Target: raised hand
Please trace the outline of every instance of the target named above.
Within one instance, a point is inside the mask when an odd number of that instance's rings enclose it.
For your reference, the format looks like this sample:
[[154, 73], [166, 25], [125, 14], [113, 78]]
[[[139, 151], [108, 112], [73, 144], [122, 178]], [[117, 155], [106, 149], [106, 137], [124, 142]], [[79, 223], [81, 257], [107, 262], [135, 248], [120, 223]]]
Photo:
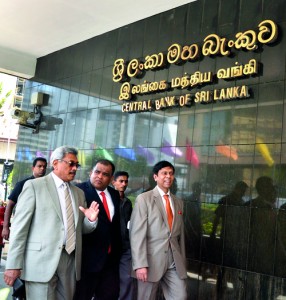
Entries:
[[97, 220], [99, 212], [99, 204], [97, 202], [93, 201], [90, 206], [89, 208], [85, 208], [81, 206], [79, 208], [89, 220], [89, 221], [93, 222]]

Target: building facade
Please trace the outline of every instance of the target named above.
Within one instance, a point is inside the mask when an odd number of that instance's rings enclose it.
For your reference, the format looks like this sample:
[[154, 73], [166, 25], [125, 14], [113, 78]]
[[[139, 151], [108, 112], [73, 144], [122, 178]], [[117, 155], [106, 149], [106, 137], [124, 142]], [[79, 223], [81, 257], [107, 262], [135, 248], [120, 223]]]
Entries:
[[[131, 199], [154, 184], [150, 178], [151, 167], [159, 160], [170, 160], [176, 167], [176, 194], [185, 201], [185, 210], [189, 299], [277, 299], [282, 296], [286, 297], [285, 275], [286, 247], [284, 204], [286, 200], [286, 169], [284, 117], [285, 89], [285, 46], [286, 6], [285, 1], [241, 0], [199, 0], [93, 38], [38, 59], [35, 78], [26, 81], [22, 110], [33, 111], [36, 107], [30, 103], [35, 93], [44, 94], [43, 101], [37, 106], [42, 115], [38, 133], [33, 133], [33, 129], [24, 127], [20, 128], [14, 168], [14, 180], [22, 179], [36, 154], [48, 158], [55, 148], [62, 145], [76, 146], [79, 150], [79, 158], [83, 168], [77, 174], [77, 181], [85, 180], [96, 159], [104, 157], [113, 160], [117, 170], [126, 170], [130, 173], [129, 195]], [[238, 191], [239, 182], [245, 182], [247, 189]]]

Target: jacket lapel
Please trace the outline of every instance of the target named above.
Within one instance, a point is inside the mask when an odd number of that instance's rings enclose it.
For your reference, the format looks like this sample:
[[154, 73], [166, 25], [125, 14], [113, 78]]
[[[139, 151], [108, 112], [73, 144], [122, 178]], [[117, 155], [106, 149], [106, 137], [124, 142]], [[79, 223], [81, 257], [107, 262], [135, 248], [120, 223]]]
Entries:
[[62, 213], [60, 204], [60, 200], [58, 194], [56, 186], [51, 174], [50, 174], [45, 177], [46, 181], [47, 192], [49, 193], [51, 200], [56, 211], [61, 220], [63, 221]]
[[78, 194], [76, 188], [74, 186], [70, 185], [70, 188], [73, 195], [74, 203], [73, 210], [74, 214], [74, 218], [76, 226], [77, 226], [78, 222], [79, 215], [79, 211], [78, 206], [79, 208], [78, 198]]
[[176, 197], [172, 194], [171, 195], [173, 206], [173, 226], [172, 231], [175, 231], [175, 227], [177, 223], [178, 213], [179, 209], [178, 205], [178, 201], [176, 201]]
[[99, 205], [99, 218], [100, 218], [104, 221], [110, 223], [110, 221], [106, 213], [105, 209], [103, 205], [103, 203], [94, 187], [92, 186], [90, 182], [89, 183], [89, 187], [92, 197]]
[[165, 223], [168, 228], [169, 228], [167, 217], [167, 216], [164, 205], [159, 192], [157, 188], [155, 187], [153, 190], [153, 195], [154, 201], [160, 212]]

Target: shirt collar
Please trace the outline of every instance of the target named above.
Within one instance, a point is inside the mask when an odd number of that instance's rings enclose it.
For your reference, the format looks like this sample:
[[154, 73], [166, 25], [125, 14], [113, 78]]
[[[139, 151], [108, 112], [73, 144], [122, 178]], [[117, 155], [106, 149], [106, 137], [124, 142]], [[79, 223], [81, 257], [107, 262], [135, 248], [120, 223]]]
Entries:
[[103, 192], [106, 194], [108, 193], [107, 187], [106, 189], [102, 191], [95, 189], [100, 196], [100, 193]]
[[160, 188], [157, 186], [157, 188], [161, 197], [162, 197], [167, 194], [170, 198], [170, 193], [169, 189], [167, 193], [166, 193]]
[[63, 187], [62, 186], [65, 182], [60, 178], [53, 172], [51, 172], [51, 174], [53, 178], [57, 188]]

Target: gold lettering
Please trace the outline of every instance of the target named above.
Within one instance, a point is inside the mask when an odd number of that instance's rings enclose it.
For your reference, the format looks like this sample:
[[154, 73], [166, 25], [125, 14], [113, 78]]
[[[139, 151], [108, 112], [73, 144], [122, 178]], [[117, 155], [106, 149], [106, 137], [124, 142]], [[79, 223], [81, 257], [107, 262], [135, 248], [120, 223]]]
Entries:
[[183, 95], [179, 97], [179, 104], [180, 106], [184, 106], [185, 104], [185, 98]]
[[113, 80], [114, 82], [118, 82], [123, 81], [125, 74], [126, 70], [126, 66], [124, 60], [125, 59], [118, 59], [114, 62], [113, 73]]
[[[145, 55], [145, 62], [140, 62], [139, 59], [131, 59], [128, 65], [122, 58], [116, 59], [112, 70], [114, 82], [122, 82], [129, 78], [141, 76], [144, 71], [162, 68], [170, 64], [179, 64], [182, 62], [193, 61], [200, 57], [200, 55], [207, 56], [216, 56], [214, 55], [230, 56], [232, 48], [240, 50], [243, 49], [251, 51], [257, 49], [259, 44], [267, 44], [275, 42], [278, 37], [278, 26], [271, 20], [264, 20], [258, 24], [258, 30], [248, 30], [236, 33], [234, 39], [230, 40], [213, 33], [204, 38], [202, 48], [197, 44], [186, 45], [182, 46], [176, 43], [172, 44], [168, 49], [166, 55], [164, 51], [157, 54]], [[233, 77], [241, 77], [241, 66], [238, 67], [232, 67], [230, 71]], [[220, 69], [219, 78], [230, 78], [222, 72], [224, 71], [228, 73], [229, 70]], [[187, 88], [185, 77], [180, 83], [183, 88]], [[243, 70], [243, 74], [246, 75], [250, 74], [246, 66]], [[173, 87], [179, 87], [178, 80], [172, 82]], [[149, 91], [155, 92], [156, 88], [153, 84], [152, 87], [148, 87]], [[200, 78], [200, 82], [210, 82], [211, 81]], [[192, 82], [191, 86], [199, 84], [199, 82]], [[251, 74], [255, 74], [254, 70]]]
[[187, 76], [182, 77], [181, 80], [181, 88], [183, 89], [188, 87], [189, 83], [189, 76], [185, 75]]
[[160, 107], [165, 107], [165, 102], [164, 98], [161, 98], [160, 101]]
[[230, 54], [230, 50], [226, 50], [227, 42], [228, 42], [226, 38], [220, 38], [218, 35], [214, 34], [210, 34], [204, 39], [204, 43], [202, 48], [202, 52], [204, 56], [218, 55], [218, 54], [222, 55], [227, 56]]
[[189, 94], [185, 94], [187, 95], [181, 95], [179, 98], [179, 104], [180, 106], [189, 105], [191, 100], [191, 95]]
[[195, 44], [188, 46], [184, 46], [181, 55], [181, 59], [185, 61], [188, 60], [194, 60], [198, 58], [199, 56], [199, 48], [197, 44]]
[[257, 74], [258, 70], [257, 61], [255, 59], [251, 59], [247, 65], [246, 63], [243, 69], [243, 74], [248, 75]]
[[129, 83], [127, 82], [123, 83], [120, 89], [119, 100], [129, 100], [131, 99], [131, 95], [130, 91], [131, 87]]
[[210, 91], [203, 91], [195, 93], [195, 102], [208, 102], [210, 99]]
[[141, 101], [136, 103], [138, 104], [137, 109], [138, 110], [142, 110], [142, 102]]
[[181, 53], [182, 49], [181, 45], [177, 44], [172, 44], [168, 49], [167, 57], [167, 61], [172, 64], [173, 63], [177, 64], [180, 63], [181, 59]]
[[229, 99], [234, 98], [238, 98], [239, 96], [239, 91], [240, 87], [235, 87], [227, 89], [227, 98]]
[[186, 94], [185, 97], [185, 105], [191, 104], [191, 94]]
[[136, 104], [136, 102], [131, 102], [129, 105], [129, 111], [131, 111], [135, 110]]
[[243, 76], [243, 67], [242, 65], [238, 65], [238, 62], [235, 63], [236, 66], [232, 67], [231, 68], [231, 77], [239, 77]]
[[130, 61], [127, 67], [127, 74], [130, 78], [132, 77], [136, 77], [142, 74], [142, 73], [139, 60], [135, 59], [134, 59]]
[[219, 91], [220, 90], [215, 89], [213, 94], [213, 98], [215, 101], [219, 100], [219, 93], [218, 95]]
[[248, 50], [256, 50], [258, 47], [256, 43], [256, 32], [252, 30], [249, 30], [243, 33], [241, 32], [237, 33], [235, 37], [237, 38], [234, 44], [235, 48], [238, 49], [244, 48]]
[[[165, 97], [165, 99], [167, 106], [174, 106], [175, 104], [175, 97], [173, 96], [171, 97]], [[164, 104], [165, 106], [165, 103]]]
[[141, 86], [140, 92], [141, 94], [148, 93], [149, 83], [145, 80], [143, 84]]
[[178, 77], [174, 78], [172, 78], [171, 82], [171, 86], [172, 88], [176, 88], [180, 86], [180, 81], [182, 80]]
[[196, 103], [200, 102], [200, 92], [196, 92], [195, 94], [194, 101]]
[[227, 100], [242, 98], [246, 98], [249, 97], [248, 88], [249, 87], [243, 86], [234, 86], [236, 87], [232, 87], [224, 89], [218, 90], [214, 90], [214, 100], [222, 100], [220, 101]]
[[259, 42], [264, 44], [271, 43], [275, 42], [278, 36], [278, 28], [276, 24], [273, 21], [269, 20], [264, 20], [257, 26], [259, 27], [258, 40]]
[[158, 110], [160, 109], [160, 100], [155, 100], [155, 109]]
[[190, 81], [190, 86], [192, 87], [199, 84], [200, 83], [201, 73], [200, 71], [196, 71], [192, 76], [191, 74]]
[[244, 86], [241, 87], [240, 96], [240, 98], [248, 98], [250, 96], [248, 92], [248, 87], [244, 85]]

